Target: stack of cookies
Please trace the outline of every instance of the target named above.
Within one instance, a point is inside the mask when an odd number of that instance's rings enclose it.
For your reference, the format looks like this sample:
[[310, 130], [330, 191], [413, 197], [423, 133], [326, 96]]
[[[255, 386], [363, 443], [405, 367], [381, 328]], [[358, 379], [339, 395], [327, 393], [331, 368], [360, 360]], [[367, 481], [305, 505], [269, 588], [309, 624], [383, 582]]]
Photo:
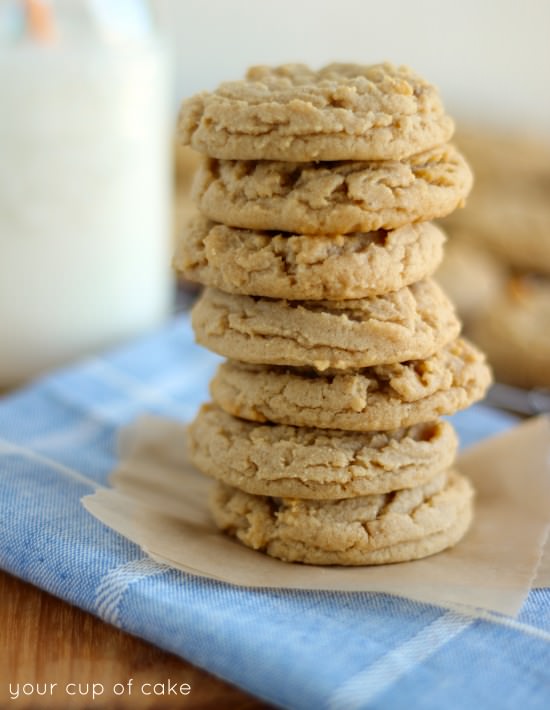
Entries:
[[182, 236], [174, 262], [183, 277], [207, 286], [192, 313], [197, 342], [226, 357], [211, 384], [213, 402], [204, 406], [188, 430], [189, 454], [200, 471], [218, 480], [211, 496], [211, 510], [217, 526], [249, 546], [284, 560], [318, 564], [363, 565], [409, 560], [430, 555], [456, 543], [468, 529], [472, 514], [472, 486], [453, 467], [458, 441], [450, 423], [439, 418], [482, 398], [491, 377], [481, 352], [459, 337], [460, 325], [450, 301], [431, 276], [441, 260], [444, 235], [431, 221], [462, 205], [473, 181], [468, 165], [449, 141], [454, 130], [435, 89], [408, 69], [387, 64], [368, 66], [333, 64], [315, 72], [302, 65], [251, 68], [244, 81], [223, 84], [214, 92], [197, 95], [183, 104], [179, 127], [182, 141], [205, 155], [193, 187], [200, 215]]

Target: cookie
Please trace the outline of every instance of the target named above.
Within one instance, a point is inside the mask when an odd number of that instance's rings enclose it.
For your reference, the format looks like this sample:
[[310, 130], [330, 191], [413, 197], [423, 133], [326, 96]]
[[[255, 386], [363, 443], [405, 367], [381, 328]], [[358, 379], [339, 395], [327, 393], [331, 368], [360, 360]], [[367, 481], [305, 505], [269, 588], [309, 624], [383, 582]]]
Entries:
[[204, 405], [188, 428], [186, 441], [190, 460], [205, 474], [252, 494], [314, 499], [336, 499], [388, 492], [420, 485], [452, 465], [458, 441], [451, 425], [441, 420], [387, 432], [362, 433], [279, 425], [252, 423], [232, 416], [213, 404]]
[[199, 160], [199, 154], [192, 150], [184, 147], [176, 143], [174, 146], [173, 165], [174, 169], [172, 214], [174, 237], [177, 238], [192, 217], [196, 214], [197, 210], [195, 203], [191, 198], [191, 186], [193, 179]]
[[512, 186], [520, 187], [525, 182], [547, 180], [550, 168], [550, 142], [541, 135], [537, 135], [532, 132], [498, 132], [493, 125], [490, 129], [470, 126], [466, 129], [462, 128], [457, 132], [453, 139], [472, 167], [476, 178], [476, 183], [481, 185], [498, 183], [499, 186]]
[[447, 242], [443, 260], [436, 273], [437, 280], [442, 286], [454, 304], [462, 321], [467, 324], [483, 310], [487, 309], [502, 290], [506, 277], [506, 271], [503, 265], [492, 253], [475, 243], [472, 239], [461, 236], [461, 230], [453, 230], [453, 238]]
[[206, 159], [200, 165], [193, 187], [200, 211], [212, 220], [241, 228], [284, 231], [305, 234], [334, 234], [395, 229], [409, 223], [443, 217], [462, 205], [472, 185], [472, 175], [464, 159], [452, 145], [446, 144], [399, 161], [373, 162], [300, 163], [257, 161], [234, 161]]
[[192, 180], [200, 162], [200, 154], [175, 142], [173, 149], [174, 181], [177, 192], [183, 192], [187, 193], [191, 191]]
[[485, 351], [499, 381], [524, 388], [539, 387], [550, 387], [550, 279], [519, 277], [511, 280], [501, 296], [493, 302], [490, 309], [480, 315], [472, 325], [471, 331], [472, 337]]
[[448, 415], [466, 407], [483, 397], [491, 381], [490, 371], [481, 352], [463, 339], [458, 339], [429, 358], [392, 365], [382, 365], [351, 372], [318, 374], [311, 370], [268, 366], [257, 366], [231, 361], [222, 364], [211, 383], [211, 392], [214, 400], [226, 411], [244, 419], [263, 422], [268, 421], [297, 426], [343, 429], [354, 431], [369, 431], [393, 429], [432, 420], [442, 415]]
[[457, 336], [461, 327], [452, 305], [435, 281], [429, 279], [385, 295], [346, 301], [289, 301], [229, 294], [210, 288], [206, 289], [192, 310], [192, 323], [197, 342], [223, 356], [250, 363], [314, 367], [318, 370], [355, 368], [427, 357]]
[[516, 269], [531, 270], [550, 274], [550, 141], [532, 135], [504, 134], [479, 130], [475, 131], [461, 132], [458, 139], [460, 147], [473, 167], [476, 177], [476, 184], [468, 202], [468, 209], [452, 215], [449, 219], [449, 228], [453, 234], [458, 227], [474, 244], [491, 250], [495, 256]]
[[371, 160], [398, 159], [448, 141], [454, 130], [453, 122], [445, 113], [437, 90], [407, 67], [396, 67], [388, 63], [364, 66], [334, 63], [315, 71], [302, 64], [289, 64], [276, 67], [256, 66], [248, 70], [245, 80], [223, 83], [214, 93], [203, 92], [185, 101], [181, 109], [178, 125], [180, 140], [199, 151], [215, 158], [296, 161], [325, 160]]
[[475, 188], [464, 214], [451, 216], [450, 229], [458, 227], [464, 232], [469, 232], [471, 241], [491, 251], [504, 262], [517, 269], [524, 270], [532, 270], [550, 275], [550, 169], [546, 179], [537, 183], [525, 181], [516, 185], [504, 186], [496, 184]]
[[322, 299], [329, 300], [356, 299], [397, 290], [432, 274], [441, 262], [445, 237], [442, 231], [429, 222], [410, 225], [389, 232], [383, 231], [332, 236], [311, 236], [239, 229], [211, 222], [204, 218], [198, 218], [191, 223], [179, 240], [174, 262], [175, 270], [188, 280], [198, 282], [231, 293], [297, 300], [306, 299]]
[[431, 555], [457, 543], [467, 530], [472, 518], [473, 491], [468, 480], [453, 470], [439, 474], [418, 487], [382, 494], [331, 501], [306, 500], [252, 495], [221, 483], [215, 483], [210, 500], [210, 509], [217, 526], [249, 547], [285, 561], [327, 565], [359, 565], [382, 564], [411, 560]]

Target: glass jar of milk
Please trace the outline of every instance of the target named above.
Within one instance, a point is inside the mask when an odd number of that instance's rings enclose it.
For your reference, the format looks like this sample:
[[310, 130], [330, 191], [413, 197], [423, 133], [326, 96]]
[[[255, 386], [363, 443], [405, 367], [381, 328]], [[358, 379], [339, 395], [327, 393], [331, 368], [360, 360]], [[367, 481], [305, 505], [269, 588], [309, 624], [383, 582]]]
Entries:
[[151, 32], [125, 37], [104, 17], [108, 3], [95, 3], [95, 19], [86, 3], [72, 0], [64, 5], [82, 11], [80, 17], [63, 17], [64, 3], [59, 3], [60, 17], [49, 18], [51, 35], [42, 41], [23, 32], [19, 38], [0, 36], [0, 389], [13, 386], [47, 369], [141, 333], [161, 322], [170, 311], [173, 293], [170, 272], [170, 108], [168, 64], [165, 52]]

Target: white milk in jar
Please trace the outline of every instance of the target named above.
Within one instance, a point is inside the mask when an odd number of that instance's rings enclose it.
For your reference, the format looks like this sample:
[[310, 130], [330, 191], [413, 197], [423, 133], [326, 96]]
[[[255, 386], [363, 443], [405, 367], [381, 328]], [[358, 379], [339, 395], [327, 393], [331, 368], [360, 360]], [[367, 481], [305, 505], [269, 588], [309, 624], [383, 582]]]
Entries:
[[171, 310], [172, 282], [170, 271], [170, 103], [166, 54], [152, 36], [109, 44], [90, 32], [76, 38], [57, 36], [44, 43], [24, 37], [17, 41], [0, 40], [0, 388], [12, 386], [44, 370], [136, 335], [160, 323]]

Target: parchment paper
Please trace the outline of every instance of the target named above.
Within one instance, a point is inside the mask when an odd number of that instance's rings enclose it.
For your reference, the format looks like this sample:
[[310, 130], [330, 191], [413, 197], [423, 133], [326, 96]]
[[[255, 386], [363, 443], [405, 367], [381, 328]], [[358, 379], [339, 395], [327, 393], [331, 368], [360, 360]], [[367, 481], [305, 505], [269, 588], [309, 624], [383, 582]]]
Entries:
[[[86, 509], [104, 523], [136, 543], [153, 559], [186, 572], [242, 586], [357, 591], [382, 591], [444, 606], [465, 605], [512, 615], [518, 612], [535, 579], [548, 533], [550, 520], [550, 419], [541, 417], [527, 421], [505, 434], [485, 441], [464, 453], [458, 460], [458, 468], [472, 479], [477, 492], [474, 523], [467, 535], [455, 548], [419, 561], [372, 567], [328, 567], [285, 563], [249, 549], [217, 531], [211, 522], [206, 506], [207, 490], [211, 482], [195, 470], [185, 457], [184, 426], [179, 422], [146, 416], [120, 433], [120, 464], [111, 476], [112, 489], [104, 489], [82, 499]], [[536, 584], [547, 584], [548, 571], [542, 568]]]

